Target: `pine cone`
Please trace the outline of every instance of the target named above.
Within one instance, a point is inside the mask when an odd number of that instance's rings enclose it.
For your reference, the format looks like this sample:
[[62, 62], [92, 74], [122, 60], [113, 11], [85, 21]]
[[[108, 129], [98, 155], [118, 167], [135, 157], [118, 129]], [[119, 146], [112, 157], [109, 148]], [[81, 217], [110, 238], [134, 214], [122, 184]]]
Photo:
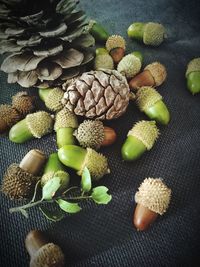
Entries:
[[100, 71], [92, 71], [84, 73], [79, 77], [73, 80], [70, 85], [66, 84], [63, 85], [63, 89], [66, 90], [62, 103], [65, 104], [68, 109], [73, 112], [77, 115], [84, 116], [88, 118], [101, 119], [105, 119], [110, 120], [116, 118], [120, 116], [125, 112], [129, 102], [129, 96], [130, 90], [127, 82], [125, 77], [121, 75], [118, 71], [114, 70], [102, 70]]
[[79, 74], [81, 70], [81, 66], [85, 65], [93, 59], [93, 54], [89, 48], [90, 46], [94, 45], [94, 38], [88, 32], [89, 28], [84, 12], [75, 10], [78, 1], [74, 0], [12, 0], [13, 1], [5, 0], [0, 2], [0, 53], [10, 53], [5, 59], [2, 64], [1, 69], [8, 74], [8, 83], [13, 83], [18, 82], [21, 86], [26, 87], [36, 86], [40, 87], [49, 87], [58, 84]]

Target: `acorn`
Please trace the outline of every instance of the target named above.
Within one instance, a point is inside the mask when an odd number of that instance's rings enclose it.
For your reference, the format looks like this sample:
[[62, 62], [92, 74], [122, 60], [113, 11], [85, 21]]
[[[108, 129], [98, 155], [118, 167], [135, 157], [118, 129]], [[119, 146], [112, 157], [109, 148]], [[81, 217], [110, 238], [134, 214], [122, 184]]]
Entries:
[[58, 156], [60, 160], [64, 165], [73, 169], [77, 171], [77, 174], [81, 176], [83, 171], [86, 166], [90, 172], [91, 176], [93, 180], [98, 180], [108, 173], [110, 173], [108, 166], [107, 158], [101, 154], [90, 148], [85, 149], [81, 147], [73, 145], [65, 145], [65, 146], [59, 149], [58, 152]]
[[130, 88], [134, 90], [138, 90], [140, 87], [147, 86], [155, 87], [159, 86], [166, 80], [167, 74], [165, 66], [158, 62], [153, 62], [145, 67], [143, 72], [140, 73], [132, 79], [130, 80], [129, 84]]
[[153, 88], [151, 87], [145, 86], [140, 88], [141, 89], [137, 91], [136, 96], [136, 102], [140, 110], [141, 111], [145, 113], [150, 119], [152, 119], [161, 124], [166, 125], [169, 123], [170, 119], [170, 115], [168, 109], [165, 104], [162, 100], [162, 96]]
[[144, 58], [141, 52], [139, 51], [134, 51], [130, 54], [132, 54], [138, 58], [140, 59], [141, 63], [142, 64], [144, 60]]
[[124, 38], [119, 35], [113, 35], [109, 37], [106, 42], [106, 48], [107, 50], [110, 54], [113, 59], [114, 63], [117, 65], [124, 56], [125, 52], [126, 43], [124, 39]]
[[1, 113], [0, 120], [0, 134], [4, 133], [5, 132], [17, 122], [20, 120], [21, 116], [17, 110], [10, 105], [5, 104], [1, 104], [3, 105], [0, 105], [0, 115]]
[[166, 31], [163, 25], [158, 23], [151, 22], [145, 23], [138, 22], [131, 24], [128, 28], [127, 32], [129, 37], [139, 41], [142, 41], [145, 45], [158, 46], [163, 42], [166, 37]]
[[58, 245], [56, 245], [53, 243], [49, 243], [41, 231], [35, 230], [31, 230], [26, 237], [25, 242], [25, 246], [31, 258], [30, 263], [30, 267], [64, 267], [65, 263], [65, 257], [61, 249]]
[[196, 58], [192, 60], [191, 60], [188, 65], [187, 68], [185, 76], [186, 76], [187, 82], [187, 87], [188, 89], [193, 95], [199, 93], [200, 91], [200, 58]]
[[39, 178], [38, 176], [40, 172], [43, 167], [46, 160], [46, 156], [45, 155], [42, 151], [35, 149], [34, 150], [30, 150], [24, 157], [19, 165], [15, 163], [11, 164], [4, 175], [2, 185], [2, 192], [6, 195], [12, 199], [21, 199], [29, 197], [32, 193], [35, 185], [37, 181]]
[[47, 162], [44, 169], [43, 175], [41, 179], [41, 185], [44, 186], [48, 181], [54, 177], [59, 177], [61, 180], [61, 185], [59, 189], [60, 193], [61, 192], [67, 188], [69, 184], [70, 178], [69, 174], [68, 173], [64, 171], [64, 167], [62, 163], [60, 161], [57, 153], [54, 153], [50, 154]]
[[115, 131], [111, 128], [109, 127], [105, 127], [101, 121], [97, 120], [92, 121], [90, 120], [85, 120], [84, 122], [80, 124], [78, 128], [74, 133], [74, 135], [78, 141], [81, 146], [87, 148], [91, 148], [96, 150], [100, 148], [102, 146], [107, 146], [113, 144], [116, 140], [116, 135]]
[[141, 62], [141, 60], [136, 56], [132, 54], [129, 54], [122, 58], [122, 59], [119, 63], [117, 67], [117, 70], [122, 74], [126, 76], [126, 78], [131, 78], [135, 76], [140, 70], [142, 65]]
[[126, 161], [133, 161], [141, 157], [145, 151], [149, 151], [153, 146], [159, 135], [159, 130], [156, 126], [156, 122], [154, 121], [144, 121], [144, 120], [136, 123], [128, 133], [127, 138], [125, 142], [122, 147], [121, 154], [122, 154], [122, 158]]
[[114, 68], [114, 63], [112, 57], [108, 54], [102, 54], [104, 55], [100, 55], [96, 56], [94, 63], [94, 68], [95, 70], [104, 69], [108, 69], [113, 70]]
[[108, 50], [107, 52], [106, 48], [102, 47], [100, 47], [96, 49], [95, 52], [96, 56], [108, 54]]
[[161, 179], [157, 178], [146, 178], [140, 186], [138, 190], [135, 195], [135, 201], [137, 204], [134, 214], [133, 219], [133, 223], [136, 228], [141, 231], [148, 229], [149, 226], [155, 221], [158, 216], [159, 215], [163, 215], [166, 211], [169, 205], [171, 197], [171, 189], [167, 187]]
[[73, 135], [74, 130], [78, 127], [78, 121], [76, 115], [70, 111], [65, 107], [63, 109], [56, 114], [55, 120], [54, 129], [56, 132], [56, 136], [58, 148], [60, 148], [65, 145], [74, 144], [76, 143], [75, 137]]
[[9, 137], [10, 141], [17, 143], [23, 143], [31, 139], [36, 138], [40, 138], [45, 135], [53, 131], [53, 120], [50, 114], [44, 111], [39, 111], [32, 114], [28, 114], [25, 119], [22, 120], [17, 123], [10, 129], [9, 133]]
[[64, 95], [64, 91], [62, 89], [58, 88], [48, 88], [46, 89], [39, 89], [39, 95], [41, 100], [44, 101], [45, 104], [48, 109], [54, 112], [56, 112], [62, 109], [63, 107], [62, 102], [61, 104], [61, 99], [62, 99]]
[[102, 42], [106, 42], [107, 38], [108, 40], [109, 35], [108, 33], [102, 25], [94, 20], [90, 20], [89, 25], [89, 30], [90, 34], [94, 37], [96, 41]]
[[12, 105], [15, 109], [19, 111], [20, 114], [22, 114], [22, 116], [21, 118], [26, 116], [29, 113], [33, 112], [35, 108], [35, 97], [33, 96], [29, 96], [27, 92], [26, 91], [23, 91], [19, 92], [15, 95], [12, 98]]

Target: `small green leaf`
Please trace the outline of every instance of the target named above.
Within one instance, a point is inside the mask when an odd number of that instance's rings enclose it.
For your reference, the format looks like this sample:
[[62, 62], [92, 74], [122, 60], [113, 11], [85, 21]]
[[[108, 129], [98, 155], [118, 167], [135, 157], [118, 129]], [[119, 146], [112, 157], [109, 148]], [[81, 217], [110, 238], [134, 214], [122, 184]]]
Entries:
[[22, 214], [22, 215], [28, 219], [29, 216], [28, 215], [27, 211], [25, 209], [21, 208], [20, 211]]
[[107, 193], [108, 189], [107, 187], [103, 186], [98, 186], [100, 187], [93, 188], [92, 195], [92, 199], [98, 204], [107, 204], [111, 201], [112, 197], [112, 196]]
[[56, 192], [59, 188], [61, 185], [61, 179], [58, 177], [54, 177], [48, 181], [44, 186], [42, 190], [42, 198], [46, 200], [48, 200], [52, 199]]
[[85, 192], [89, 192], [91, 189], [92, 184], [91, 183], [91, 176], [89, 171], [87, 167], [85, 167], [82, 174], [81, 183], [82, 190]]
[[55, 222], [59, 221], [64, 218], [64, 215], [61, 210], [56, 210], [52, 211], [44, 207], [41, 207], [39, 208], [40, 210], [47, 219]]
[[60, 199], [56, 201], [61, 209], [66, 212], [69, 213], [76, 213], [80, 211], [81, 209], [81, 207], [76, 203], [71, 203], [62, 199]]

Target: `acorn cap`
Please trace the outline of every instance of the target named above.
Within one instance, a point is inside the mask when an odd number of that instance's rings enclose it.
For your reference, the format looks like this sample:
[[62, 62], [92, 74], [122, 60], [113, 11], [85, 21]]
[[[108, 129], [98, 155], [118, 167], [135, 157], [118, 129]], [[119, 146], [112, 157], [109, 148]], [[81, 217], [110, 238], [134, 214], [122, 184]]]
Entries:
[[1, 191], [11, 199], [21, 199], [29, 197], [32, 193], [34, 189], [34, 187], [39, 177], [34, 176], [28, 172], [27, 172], [20, 168], [18, 164], [14, 163], [8, 167], [8, 168], [3, 178], [2, 186]]
[[114, 63], [112, 57], [108, 54], [103, 54], [105, 55], [100, 55], [96, 56], [94, 64], [94, 68], [95, 70], [104, 69], [109, 69], [113, 70], [114, 68]]
[[105, 136], [104, 131], [104, 127], [102, 122], [97, 120], [93, 121], [89, 120], [85, 120], [84, 122], [80, 124], [78, 128], [74, 133], [74, 135], [82, 147], [87, 147], [95, 149], [101, 148], [100, 147], [103, 142]]
[[153, 146], [159, 135], [159, 130], [156, 125], [156, 122], [154, 121], [147, 121], [143, 120], [136, 123], [133, 127], [128, 133], [128, 136], [133, 136], [140, 140], [146, 147], [149, 151]]
[[142, 183], [139, 188], [135, 195], [135, 202], [147, 208], [152, 211], [161, 215], [163, 215], [166, 211], [170, 202], [171, 196], [171, 189], [166, 186], [161, 179], [157, 178], [146, 178]]
[[103, 155], [90, 148], [87, 148], [87, 151], [84, 162], [83, 161], [82, 167], [78, 173], [80, 175], [82, 175], [82, 173], [85, 167], [87, 167], [90, 172], [91, 176], [93, 180], [98, 180], [105, 175], [111, 172], [110, 171], [108, 167], [108, 165], [107, 158]]
[[62, 89], [58, 88], [55, 88], [51, 90], [48, 94], [45, 99], [45, 104], [48, 109], [54, 112], [56, 112], [62, 109], [63, 107], [62, 102], [61, 104], [61, 99], [62, 99], [64, 95], [64, 91]]
[[140, 71], [141, 67], [141, 62], [139, 58], [132, 54], [129, 54], [122, 58], [122, 59], [119, 63], [117, 67], [117, 69], [120, 73], [124, 75], [128, 78], [132, 78], [133, 77]]
[[140, 88], [136, 94], [136, 102], [138, 106], [141, 111], [144, 111], [155, 104], [157, 101], [162, 100], [162, 97], [154, 88], [146, 86], [144, 86]]
[[56, 131], [60, 128], [76, 128], [78, 127], [78, 123], [76, 115], [70, 111], [65, 107], [62, 110], [57, 113], [55, 119], [54, 130]]
[[64, 171], [61, 170], [56, 172], [51, 171], [44, 174], [41, 179], [41, 185], [44, 186], [48, 181], [54, 177], [59, 177], [61, 180], [61, 187], [58, 189], [66, 189], [69, 183], [70, 177], [68, 173]]
[[35, 103], [35, 97], [31, 96], [30, 97], [26, 91], [21, 91], [12, 97], [12, 104], [14, 108], [15, 108], [24, 116], [33, 111], [35, 108], [34, 101]]
[[186, 74], [185, 76], [187, 77], [189, 73], [193, 72], [200, 71], [200, 58], [196, 58], [192, 60], [191, 60], [188, 65], [187, 67]]
[[166, 80], [167, 74], [165, 66], [158, 62], [154, 62], [150, 64], [145, 67], [144, 70], [148, 70], [151, 74], [155, 82], [155, 85], [158, 86], [160, 85]]
[[32, 134], [35, 138], [40, 138], [45, 135], [51, 132], [53, 128], [53, 120], [50, 114], [44, 111], [40, 111], [35, 113], [27, 115], [25, 119], [26, 120], [26, 124], [28, 128]]
[[30, 263], [30, 267], [42, 267], [46, 266], [51, 267], [63, 267], [65, 262], [65, 258], [63, 253], [59, 246], [56, 245], [52, 243], [48, 243], [40, 248], [31, 259]]
[[126, 43], [123, 37], [119, 35], [113, 35], [109, 37], [106, 42], [106, 48], [108, 51], [109, 53], [112, 49], [117, 48], [123, 48], [125, 51]]
[[0, 105], [0, 107], [1, 120], [3, 120], [8, 127], [11, 127], [12, 126], [21, 119], [21, 115], [19, 114], [17, 110], [10, 105], [4, 104]]
[[165, 37], [165, 29], [163, 25], [158, 23], [148, 22], [144, 27], [144, 31], [143, 40], [144, 44], [149, 45], [156, 46], [160, 45], [163, 41]]

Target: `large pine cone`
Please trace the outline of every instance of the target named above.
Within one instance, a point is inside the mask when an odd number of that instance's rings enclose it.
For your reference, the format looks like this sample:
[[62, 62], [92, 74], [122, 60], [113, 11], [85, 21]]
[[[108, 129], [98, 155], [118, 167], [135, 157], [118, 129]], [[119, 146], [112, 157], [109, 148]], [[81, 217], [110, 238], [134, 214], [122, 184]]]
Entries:
[[105, 119], [110, 120], [116, 118], [120, 116], [125, 112], [129, 102], [129, 96], [130, 90], [126, 78], [119, 73], [118, 71], [114, 70], [103, 70], [99, 71], [92, 71], [84, 73], [79, 77], [73, 80], [69, 86], [67, 82], [62, 86], [65, 91], [62, 101], [70, 111], [72, 111], [77, 115], [84, 116], [88, 118], [101, 119]]
[[93, 59], [93, 54], [89, 48], [90, 46], [94, 45], [94, 38], [88, 32], [88, 22], [83, 12], [75, 10], [78, 1], [74, 0], [0, 0], [0, 53], [11, 53], [4, 61], [1, 68], [4, 72], [8, 73], [8, 82], [13, 83], [17, 82], [24, 87], [36, 86], [41, 87], [46, 87], [61, 83], [80, 74], [80, 66], [85, 65]]

